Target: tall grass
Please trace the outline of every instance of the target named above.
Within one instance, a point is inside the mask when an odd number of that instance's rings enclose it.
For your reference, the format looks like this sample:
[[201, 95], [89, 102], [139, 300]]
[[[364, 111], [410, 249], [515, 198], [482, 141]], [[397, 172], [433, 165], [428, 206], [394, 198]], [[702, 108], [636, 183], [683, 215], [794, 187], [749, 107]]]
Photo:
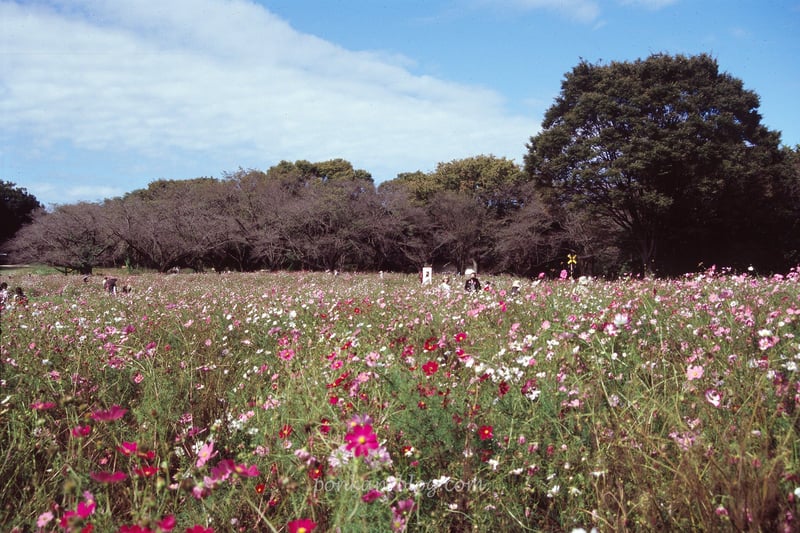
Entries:
[[505, 292], [512, 280], [497, 277], [492, 290], [470, 295], [419, 284], [416, 276], [293, 273], [141, 275], [128, 277], [133, 293], [114, 296], [103, 292], [99, 282], [64, 276], [11, 276], [8, 285], [24, 287], [31, 297], [28, 305], [3, 311], [0, 377], [0, 530], [12, 531], [296, 531], [313, 527], [318, 531], [568, 531], [579, 528], [607, 531], [792, 531], [797, 529], [798, 465], [798, 296], [798, 273], [768, 279], [711, 272], [678, 280], [554, 281], [528, 282], [517, 297]]

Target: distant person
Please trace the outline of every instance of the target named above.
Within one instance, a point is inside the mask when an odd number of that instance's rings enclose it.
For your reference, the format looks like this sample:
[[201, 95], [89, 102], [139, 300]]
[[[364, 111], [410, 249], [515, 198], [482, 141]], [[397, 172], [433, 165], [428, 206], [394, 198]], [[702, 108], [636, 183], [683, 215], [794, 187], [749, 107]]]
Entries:
[[450, 278], [449, 277], [445, 277], [439, 287], [443, 292], [448, 293], [450, 292], [451, 288], [450, 282]]
[[469, 269], [464, 272], [468, 277], [468, 278], [465, 284], [465, 292], [476, 292], [481, 290], [482, 286], [479, 280], [475, 271]]
[[20, 287], [16, 287], [13, 297], [14, 305], [17, 306], [23, 307], [27, 306], [28, 300], [27, 296], [24, 293], [23, 289]]
[[511, 290], [510, 292], [512, 296], [516, 296], [519, 295], [521, 285], [519, 280], [514, 280], [512, 284]]
[[116, 288], [117, 278], [112, 277], [108, 276], [104, 276], [103, 286], [104, 290], [112, 294], [116, 294]]
[[9, 296], [8, 285], [5, 281], [0, 284], [0, 310], [5, 307], [8, 301]]

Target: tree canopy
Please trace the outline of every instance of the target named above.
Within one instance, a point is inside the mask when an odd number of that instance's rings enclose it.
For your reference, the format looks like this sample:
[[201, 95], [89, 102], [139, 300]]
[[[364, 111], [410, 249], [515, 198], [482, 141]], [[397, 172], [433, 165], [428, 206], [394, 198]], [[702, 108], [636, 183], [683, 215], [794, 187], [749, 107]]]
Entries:
[[43, 207], [35, 197], [27, 192], [25, 188], [17, 187], [15, 183], [0, 180], [0, 246], [11, 238], [24, 225], [31, 221], [34, 213]]
[[540, 133], [530, 139], [524, 169], [552, 204], [587, 213], [620, 229], [618, 247], [637, 258], [643, 270], [657, 269], [674, 273], [695, 267], [697, 262], [765, 261], [767, 267], [779, 262], [772, 237], [767, 231], [773, 211], [766, 209], [771, 202], [781, 200], [775, 196], [784, 168], [779, 135], [763, 126], [758, 112], [759, 98], [739, 80], [719, 70], [716, 60], [705, 54], [691, 57], [656, 54], [646, 59], [602, 65], [581, 61], [563, 80], [560, 95], [546, 113]]
[[[417, 271], [424, 265], [458, 271], [477, 266], [481, 271], [536, 276], [543, 272], [557, 275], [568, 266], [577, 275], [615, 275], [631, 273], [682, 274], [715, 264], [742, 269], [752, 265], [763, 272], [789, 270], [800, 262], [800, 150], [780, 146], [780, 134], [761, 125], [758, 96], [734, 77], [721, 71], [713, 57], [656, 54], [643, 60], [597, 64], [581, 61], [563, 80], [560, 93], [546, 113], [540, 133], [530, 138], [523, 168], [507, 159], [485, 154], [438, 164], [433, 172], [406, 172], [376, 186], [370, 174], [343, 159], [283, 161], [267, 170], [239, 169], [218, 179], [156, 180], [146, 188], [101, 203], [58, 207], [51, 212], [39, 211], [6, 246], [20, 260], [45, 262], [69, 270], [89, 271], [96, 266], [128, 264], [166, 271], [176, 266], [215, 270], [300, 269]], [[14, 198], [30, 201], [10, 184], [2, 185]]]

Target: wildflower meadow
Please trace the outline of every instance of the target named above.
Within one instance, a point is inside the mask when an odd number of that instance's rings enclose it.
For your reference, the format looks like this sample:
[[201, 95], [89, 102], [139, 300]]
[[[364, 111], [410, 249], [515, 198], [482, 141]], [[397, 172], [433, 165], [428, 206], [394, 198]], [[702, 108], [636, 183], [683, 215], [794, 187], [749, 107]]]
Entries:
[[0, 530], [20, 532], [109, 532], [544, 531], [798, 531], [800, 487], [800, 380], [800, 272], [768, 277], [711, 270], [677, 279], [574, 280], [570, 278], [522, 280], [520, 292], [511, 294], [512, 277], [495, 277], [490, 289], [473, 293], [420, 284], [417, 275], [280, 272], [166, 275], [148, 273], [125, 275], [128, 294], [103, 292], [99, 277], [11, 274], [2, 280], [24, 289], [29, 301], [3, 309], [0, 342]]

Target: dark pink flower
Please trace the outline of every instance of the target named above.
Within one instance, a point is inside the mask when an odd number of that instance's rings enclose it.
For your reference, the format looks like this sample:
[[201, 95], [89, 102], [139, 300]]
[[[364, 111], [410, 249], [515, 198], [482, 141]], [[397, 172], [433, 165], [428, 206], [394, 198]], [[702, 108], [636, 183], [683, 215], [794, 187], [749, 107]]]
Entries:
[[97, 421], [112, 421], [117, 420], [121, 418], [127, 413], [127, 409], [125, 409], [117, 405], [113, 405], [112, 407], [107, 410], [102, 410], [96, 411], [92, 413], [91, 418]]
[[119, 452], [126, 456], [130, 456], [136, 453], [138, 446], [136, 442], [122, 442], [122, 444], [117, 448]]
[[214, 533], [214, 532], [213, 528], [204, 528], [203, 526], [199, 525], [195, 525], [185, 530], [185, 533]]
[[174, 528], [176, 524], [176, 520], [174, 515], [166, 515], [160, 520], [156, 524], [160, 530], [169, 532]]
[[347, 442], [346, 449], [353, 452], [355, 457], [368, 455], [370, 450], [378, 448], [378, 444], [377, 437], [371, 425], [356, 425], [351, 428], [350, 432], [346, 434], [345, 439]]
[[310, 519], [299, 519], [288, 523], [287, 528], [289, 533], [309, 533], [314, 530], [318, 525]]
[[84, 426], [77, 426], [72, 429], [71, 433], [73, 437], [85, 437], [91, 434], [92, 427], [88, 425]]
[[248, 466], [244, 464], [234, 464], [233, 469], [239, 476], [244, 477], [256, 477], [260, 474], [258, 470], [256, 465]]
[[101, 483], [116, 483], [125, 480], [127, 476], [124, 472], [109, 472], [100, 471], [96, 472], [91, 472], [90, 477], [94, 480]]
[[122, 525], [120, 528], [118, 533], [153, 533], [153, 531], [147, 527], [141, 526], [137, 524], [131, 525]]
[[381, 497], [382, 493], [376, 489], [372, 489], [365, 494], [360, 498], [366, 503], [370, 503]]

